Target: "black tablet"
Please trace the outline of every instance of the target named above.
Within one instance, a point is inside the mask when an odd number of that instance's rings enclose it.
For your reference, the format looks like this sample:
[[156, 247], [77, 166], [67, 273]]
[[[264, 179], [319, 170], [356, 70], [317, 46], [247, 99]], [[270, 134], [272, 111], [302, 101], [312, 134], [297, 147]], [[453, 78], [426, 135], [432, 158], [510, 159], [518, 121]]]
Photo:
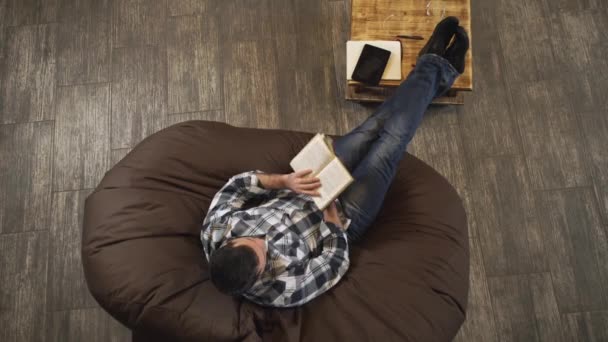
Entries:
[[370, 85], [378, 85], [384, 72], [390, 56], [391, 52], [387, 50], [367, 44], [365, 44], [357, 63], [352, 76], [352, 79]]

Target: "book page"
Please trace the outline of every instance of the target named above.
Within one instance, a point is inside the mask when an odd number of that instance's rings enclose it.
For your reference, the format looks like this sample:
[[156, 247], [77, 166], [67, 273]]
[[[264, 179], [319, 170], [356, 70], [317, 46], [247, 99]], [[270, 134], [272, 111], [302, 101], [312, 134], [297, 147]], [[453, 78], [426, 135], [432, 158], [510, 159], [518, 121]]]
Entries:
[[321, 210], [325, 209], [333, 200], [353, 182], [353, 178], [348, 171], [343, 165], [338, 158], [334, 158], [329, 164], [325, 166], [317, 176], [321, 182], [321, 186], [319, 189], [320, 197], [313, 197], [313, 199], [317, 205]]
[[291, 161], [290, 165], [294, 171], [298, 171], [306, 169], [313, 169], [313, 176], [319, 172], [333, 159], [333, 154], [325, 142], [325, 136], [322, 134], [317, 134]]

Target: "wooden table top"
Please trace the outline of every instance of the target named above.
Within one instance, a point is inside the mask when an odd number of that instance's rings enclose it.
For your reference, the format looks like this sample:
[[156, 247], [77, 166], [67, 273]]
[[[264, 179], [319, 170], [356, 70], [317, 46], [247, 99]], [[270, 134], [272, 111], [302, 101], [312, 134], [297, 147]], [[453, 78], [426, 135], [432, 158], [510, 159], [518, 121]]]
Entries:
[[[434, 28], [441, 19], [448, 16], [457, 16], [460, 20], [460, 25], [464, 27], [472, 41], [470, 19], [470, 0], [352, 0], [351, 29], [351, 40], [400, 40], [402, 44], [402, 80], [406, 77], [415, 65], [417, 56], [432, 34]], [[470, 49], [466, 58], [465, 72], [456, 81], [452, 89], [472, 91], [473, 85], [472, 54]], [[397, 35], [422, 36], [425, 40], [397, 39]], [[380, 86], [397, 86], [401, 81], [381, 81]]]

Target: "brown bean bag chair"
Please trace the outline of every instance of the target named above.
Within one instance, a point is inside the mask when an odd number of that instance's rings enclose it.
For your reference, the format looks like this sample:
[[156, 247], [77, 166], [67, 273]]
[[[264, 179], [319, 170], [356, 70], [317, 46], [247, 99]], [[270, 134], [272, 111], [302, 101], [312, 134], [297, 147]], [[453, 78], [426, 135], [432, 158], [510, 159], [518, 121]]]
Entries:
[[334, 288], [302, 307], [290, 309], [266, 308], [219, 293], [209, 280], [207, 265], [199, 238], [203, 219], [214, 195], [232, 175], [256, 169], [274, 173], [290, 173], [288, 163], [313, 134], [287, 131], [239, 128], [216, 122], [192, 121], [173, 126], [151, 136], [141, 143], [109, 172], [86, 201], [82, 254], [85, 273], [90, 291], [102, 307], [118, 320], [133, 330], [134, 341], [445, 341], [453, 339], [464, 319], [467, 302], [469, 259], [466, 217], [458, 195], [446, 180], [423, 162], [408, 154], [403, 161], [377, 220], [361, 242], [351, 245], [351, 265], [349, 271]]

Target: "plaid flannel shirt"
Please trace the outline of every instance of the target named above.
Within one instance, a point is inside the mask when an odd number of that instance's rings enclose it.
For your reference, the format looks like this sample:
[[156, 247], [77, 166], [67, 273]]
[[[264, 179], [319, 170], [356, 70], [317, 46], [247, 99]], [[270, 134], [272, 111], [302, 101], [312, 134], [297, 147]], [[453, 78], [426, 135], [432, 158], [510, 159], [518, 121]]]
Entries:
[[264, 270], [254, 285], [243, 296], [248, 299], [261, 305], [280, 307], [289, 307], [303, 304], [322, 294], [336, 284], [346, 272], [349, 266], [348, 245], [345, 232], [333, 223], [323, 221], [323, 214], [308, 195], [299, 194], [289, 190], [268, 190], [261, 186], [254, 170], [233, 176], [214, 197], [207, 215], [204, 220], [201, 237], [207, 261], [213, 252], [226, 244], [230, 238], [249, 236], [264, 237], [267, 248], [267, 262]]

